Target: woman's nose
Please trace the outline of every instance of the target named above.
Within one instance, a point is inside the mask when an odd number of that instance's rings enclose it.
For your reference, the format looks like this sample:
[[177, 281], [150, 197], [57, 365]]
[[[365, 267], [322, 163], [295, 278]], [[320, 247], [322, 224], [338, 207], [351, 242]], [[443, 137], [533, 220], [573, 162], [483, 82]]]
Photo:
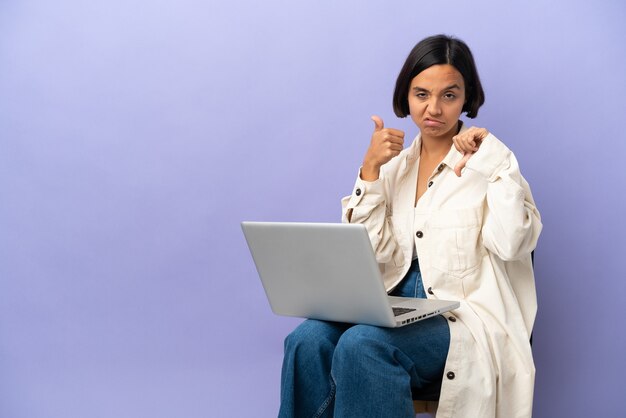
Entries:
[[430, 114], [435, 115], [439, 115], [441, 112], [441, 107], [438, 98], [432, 98], [427, 104], [427, 110]]

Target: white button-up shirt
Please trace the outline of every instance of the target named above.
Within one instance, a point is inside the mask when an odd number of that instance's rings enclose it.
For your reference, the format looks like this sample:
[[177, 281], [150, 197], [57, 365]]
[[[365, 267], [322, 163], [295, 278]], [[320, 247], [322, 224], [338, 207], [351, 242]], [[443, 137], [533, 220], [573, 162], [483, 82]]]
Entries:
[[531, 418], [535, 369], [529, 342], [537, 307], [531, 256], [542, 228], [542, 224], [528, 185], [520, 173], [517, 161], [512, 152], [490, 133], [483, 141], [478, 151], [469, 159], [461, 177], [455, 176], [454, 167], [463, 156], [453, 146], [429, 179], [430, 186], [415, 205], [417, 178], [421, 142], [419, 134], [410, 147], [381, 167], [378, 181], [368, 182], [357, 178], [353, 193], [342, 200], [343, 222], [362, 223], [366, 225], [388, 291], [392, 290], [402, 279], [409, 269], [415, 248], [419, 260], [423, 283], [429, 298], [461, 301], [461, 306], [449, 315], [455, 321], [449, 320], [451, 341], [443, 379], [437, 417], [470, 418]]

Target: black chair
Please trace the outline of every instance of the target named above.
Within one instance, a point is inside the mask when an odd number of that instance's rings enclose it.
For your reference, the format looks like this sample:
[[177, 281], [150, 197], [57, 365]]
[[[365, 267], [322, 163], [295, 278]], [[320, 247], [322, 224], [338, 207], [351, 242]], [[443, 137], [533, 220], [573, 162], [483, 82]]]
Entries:
[[414, 410], [416, 414], [423, 413], [428, 413], [434, 415], [437, 410], [438, 402], [441, 389], [441, 381], [427, 387], [423, 389], [418, 393], [412, 389], [412, 394]]

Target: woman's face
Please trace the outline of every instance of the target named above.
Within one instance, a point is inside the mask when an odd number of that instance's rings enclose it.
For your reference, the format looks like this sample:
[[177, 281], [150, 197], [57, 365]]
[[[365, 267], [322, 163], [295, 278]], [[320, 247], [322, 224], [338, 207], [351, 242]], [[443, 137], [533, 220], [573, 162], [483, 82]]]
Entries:
[[465, 100], [465, 90], [464, 79], [456, 68], [448, 64], [430, 66], [415, 76], [411, 82], [408, 95], [408, 101], [411, 118], [421, 131], [422, 136], [437, 138], [452, 136], [457, 133], [457, 125]]

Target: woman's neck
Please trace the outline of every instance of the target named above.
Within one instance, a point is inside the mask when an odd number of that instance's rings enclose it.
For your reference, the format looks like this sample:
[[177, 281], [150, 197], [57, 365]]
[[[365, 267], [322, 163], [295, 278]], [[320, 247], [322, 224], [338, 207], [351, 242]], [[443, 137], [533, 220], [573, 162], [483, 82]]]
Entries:
[[420, 155], [422, 158], [442, 160], [446, 156], [450, 149], [453, 143], [451, 135], [450, 138], [436, 138], [426, 137], [422, 136], [421, 141], [421, 146]]

